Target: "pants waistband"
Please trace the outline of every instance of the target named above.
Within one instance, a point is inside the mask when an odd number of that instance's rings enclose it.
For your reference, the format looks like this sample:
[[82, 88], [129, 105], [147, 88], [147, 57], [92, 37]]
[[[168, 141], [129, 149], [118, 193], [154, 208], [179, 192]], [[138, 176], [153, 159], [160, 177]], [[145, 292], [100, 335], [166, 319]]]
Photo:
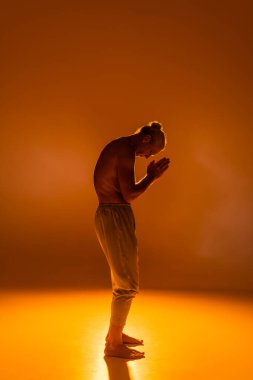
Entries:
[[99, 206], [117, 206], [115, 207], [120, 206], [124, 206], [131, 207], [131, 205], [127, 203], [99, 203]]

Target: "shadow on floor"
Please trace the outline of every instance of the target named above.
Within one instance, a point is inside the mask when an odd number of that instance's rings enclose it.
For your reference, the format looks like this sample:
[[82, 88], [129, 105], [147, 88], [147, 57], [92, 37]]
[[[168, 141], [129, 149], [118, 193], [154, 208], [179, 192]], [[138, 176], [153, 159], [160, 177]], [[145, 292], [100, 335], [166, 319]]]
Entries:
[[113, 357], [104, 357], [104, 359], [106, 363], [108, 371], [108, 379], [111, 380], [134, 380], [132, 376], [130, 375], [130, 371], [128, 365], [127, 366], [128, 359], [117, 358]]

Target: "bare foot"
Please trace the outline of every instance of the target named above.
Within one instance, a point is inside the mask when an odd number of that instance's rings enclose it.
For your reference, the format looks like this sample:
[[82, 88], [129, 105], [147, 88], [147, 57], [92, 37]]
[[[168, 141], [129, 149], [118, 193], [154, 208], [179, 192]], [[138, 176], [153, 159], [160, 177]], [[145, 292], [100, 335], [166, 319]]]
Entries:
[[123, 358], [132, 360], [144, 358], [144, 352], [142, 352], [132, 349], [129, 348], [123, 344], [119, 344], [114, 346], [109, 344], [106, 344], [104, 352], [105, 356], [109, 356]]
[[[143, 340], [137, 339], [133, 337], [129, 336], [126, 334], [122, 333], [122, 340], [123, 344], [139, 345], [143, 345]], [[106, 337], [106, 342], [108, 342], [108, 333]]]
[[124, 344], [130, 344], [139, 345], [143, 345], [143, 340], [137, 339], [126, 334], [122, 333], [122, 340]]

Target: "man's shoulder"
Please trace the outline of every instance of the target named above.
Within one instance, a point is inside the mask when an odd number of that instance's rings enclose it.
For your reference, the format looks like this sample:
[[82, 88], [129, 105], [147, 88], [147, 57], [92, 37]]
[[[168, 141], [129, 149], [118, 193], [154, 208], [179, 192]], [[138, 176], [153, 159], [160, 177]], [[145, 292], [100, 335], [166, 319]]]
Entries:
[[128, 137], [119, 137], [119, 138], [112, 141], [113, 145], [113, 146], [118, 153], [120, 153], [129, 154], [131, 157], [134, 153], [135, 155], [135, 152], [132, 145], [130, 143]]
[[135, 152], [132, 145], [130, 143], [128, 138], [126, 137], [119, 137], [119, 138], [112, 140], [107, 146], [108, 150], [109, 149], [117, 155], [127, 155], [130, 157], [135, 155]]

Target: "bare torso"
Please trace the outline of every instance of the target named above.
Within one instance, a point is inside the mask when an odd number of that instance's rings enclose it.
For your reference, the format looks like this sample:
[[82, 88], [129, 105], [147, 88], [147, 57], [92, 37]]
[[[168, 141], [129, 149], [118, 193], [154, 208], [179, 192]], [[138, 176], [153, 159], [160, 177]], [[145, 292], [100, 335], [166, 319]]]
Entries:
[[132, 159], [135, 154], [135, 150], [131, 145], [129, 137], [121, 137], [111, 142], [105, 146], [100, 155], [96, 164], [94, 172], [94, 186], [98, 197], [99, 203], [128, 203], [124, 198], [121, 191], [119, 179], [118, 174], [118, 156], [121, 150], [127, 147], [129, 151], [129, 159]]

